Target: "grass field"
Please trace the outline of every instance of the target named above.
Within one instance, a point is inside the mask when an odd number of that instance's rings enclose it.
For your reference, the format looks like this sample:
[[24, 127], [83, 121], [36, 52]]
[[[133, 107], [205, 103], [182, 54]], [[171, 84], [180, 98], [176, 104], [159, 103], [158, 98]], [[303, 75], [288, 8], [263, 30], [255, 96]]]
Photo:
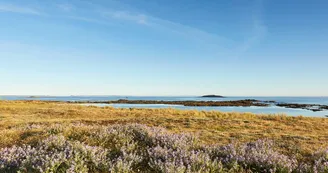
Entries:
[[328, 119], [324, 118], [294, 117], [283, 115], [257, 115], [249, 113], [227, 113], [212, 111], [199, 111], [167, 109], [118, 109], [110, 107], [106, 107], [84, 106], [60, 102], [24, 101], [0, 101], [0, 148], [9, 147], [22, 144], [35, 145], [42, 140], [47, 139], [51, 134], [41, 128], [27, 128], [33, 126], [47, 127], [54, 125], [59, 125], [70, 128], [65, 130], [64, 136], [74, 136], [83, 142], [87, 141], [87, 130], [83, 127], [78, 128], [69, 126], [71, 124], [82, 123], [85, 125], [95, 126], [121, 124], [142, 124], [150, 127], [159, 126], [164, 128], [170, 133], [189, 133], [199, 138], [199, 143], [207, 145], [226, 145], [232, 143], [237, 145], [262, 139], [274, 141], [274, 147], [282, 154], [293, 157], [299, 160], [306, 160], [313, 155], [314, 152], [328, 147]]

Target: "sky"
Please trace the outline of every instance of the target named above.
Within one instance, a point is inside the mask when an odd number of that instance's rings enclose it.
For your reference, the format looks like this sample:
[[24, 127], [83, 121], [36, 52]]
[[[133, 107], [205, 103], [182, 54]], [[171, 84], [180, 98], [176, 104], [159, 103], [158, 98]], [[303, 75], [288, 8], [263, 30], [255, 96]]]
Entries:
[[328, 96], [328, 2], [324, 0], [224, 0], [220, 1], [214, 0], [201, 1], [197, 0], [76, 0], [65, 1], [57, 0], [0, 0], [0, 95], [148, 95], [160, 96], [218, 94], [228, 96]]

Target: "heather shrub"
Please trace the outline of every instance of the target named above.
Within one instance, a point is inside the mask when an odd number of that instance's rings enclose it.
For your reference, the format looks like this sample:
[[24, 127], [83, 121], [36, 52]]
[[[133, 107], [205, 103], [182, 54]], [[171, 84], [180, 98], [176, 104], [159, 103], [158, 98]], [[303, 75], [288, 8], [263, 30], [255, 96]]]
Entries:
[[328, 173], [328, 149], [326, 150], [320, 151], [316, 153], [315, 152], [312, 158], [313, 162], [313, 168], [312, 166], [313, 172], [321, 172]]
[[316, 173], [328, 171], [328, 150], [321, 151], [313, 154], [309, 162], [301, 162], [280, 153], [275, 150], [274, 143], [268, 140], [261, 140], [240, 145], [235, 145], [231, 144], [224, 146], [209, 146], [201, 144], [195, 136], [188, 134], [177, 134], [171, 133], [162, 128], [156, 127], [150, 127], [138, 124], [100, 126], [102, 125], [87, 125], [77, 123], [64, 126], [66, 125], [55, 124], [51, 125], [29, 125], [25, 127], [16, 127], [27, 130], [39, 130], [50, 136], [40, 141], [35, 145], [28, 145], [14, 146], [0, 149], [0, 172], [30, 172], [34, 173], [43, 172], [77, 172], [81, 173], [94, 172], [100, 173], [105, 172], [121, 173], [138, 172], [176, 173], [206, 173], [229, 172], [233, 173], [242, 172], [277, 172], [281, 173], [296, 172], [311, 172]]
[[0, 165], [0, 172], [14, 172], [18, 171], [27, 172], [131, 172], [133, 165], [139, 162], [140, 158], [135, 154], [126, 152], [124, 147], [121, 148], [120, 152], [115, 151], [115, 155], [114, 157], [111, 150], [96, 146], [89, 146], [77, 141], [68, 141], [62, 136], [52, 136], [41, 142], [36, 147], [26, 146], [6, 148], [1, 150]]
[[280, 154], [273, 149], [272, 141], [267, 141], [259, 140], [253, 143], [249, 143], [242, 145], [239, 151], [241, 153], [239, 153], [241, 160], [239, 160], [240, 164], [247, 168], [251, 169], [252, 171], [261, 172], [278, 172], [285, 173], [292, 172], [297, 166], [297, 160], [293, 159], [290, 158], [284, 155]]
[[188, 172], [223, 172], [223, 166], [221, 162], [217, 160], [212, 160], [208, 154], [204, 152], [192, 150], [188, 152], [187, 150], [179, 149], [171, 149], [164, 147], [157, 146], [157, 147], [149, 149], [149, 154], [150, 160], [149, 164], [152, 169], [157, 172], [179, 172], [183, 173]]

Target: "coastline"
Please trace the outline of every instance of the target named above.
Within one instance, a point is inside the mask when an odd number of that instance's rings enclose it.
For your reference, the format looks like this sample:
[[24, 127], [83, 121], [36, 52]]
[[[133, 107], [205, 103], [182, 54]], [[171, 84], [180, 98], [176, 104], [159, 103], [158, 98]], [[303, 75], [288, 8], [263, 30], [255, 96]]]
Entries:
[[[202, 132], [202, 139], [210, 143], [221, 142], [226, 143], [233, 139], [238, 139], [244, 141], [254, 140], [260, 137], [268, 137], [276, 139], [281, 139], [284, 135], [301, 136], [295, 139], [303, 143], [310, 142], [308, 146], [310, 148], [313, 142], [319, 144], [325, 141], [328, 143], [328, 138], [325, 138], [328, 134], [326, 130], [328, 127], [328, 119], [324, 117], [287, 116], [282, 114], [260, 114], [231, 112], [209, 111], [183, 110], [179, 110], [170, 108], [162, 109], [132, 108], [129, 109], [108, 107], [86, 106], [63, 102], [50, 101], [0, 101], [0, 111], [2, 114], [0, 120], [0, 129], [4, 129], [23, 124], [37, 123], [36, 124], [83, 122], [88, 124], [91, 123], [101, 124], [130, 123], [140, 123], [155, 126], [161, 126], [174, 131]], [[307, 131], [306, 138], [311, 138], [312, 142], [304, 139], [304, 131]], [[322, 145], [313, 145], [317, 147]], [[13, 142], [10, 139], [9, 143]]]
[[[173, 134], [167, 139], [175, 143], [181, 141], [180, 134], [189, 134], [198, 138], [200, 146], [207, 146], [211, 147], [216, 146], [220, 148], [224, 146], [251, 144], [255, 141], [261, 141], [266, 140], [273, 141], [273, 144], [268, 151], [281, 154], [293, 158], [297, 156], [299, 163], [312, 163], [307, 161], [311, 158], [312, 154], [322, 150], [319, 149], [328, 147], [328, 130], [328, 118], [319, 118], [299, 116], [289, 116], [281, 114], [261, 114], [230, 112], [186, 110], [179, 110], [170, 108], [164, 109], [130, 108], [131, 109], [121, 108], [89, 106], [84, 106], [72, 103], [51, 101], [0, 101], [0, 139], [0, 150], [7, 147], [12, 148], [23, 146], [43, 147], [40, 142], [50, 140], [55, 135], [59, 136], [63, 143], [72, 142], [78, 142], [94, 146], [92, 139], [98, 131], [97, 129], [106, 128], [102, 137], [110, 132], [115, 133], [130, 144], [128, 137], [122, 135], [122, 133], [117, 133], [117, 129], [127, 129], [127, 134], [136, 134], [133, 138], [142, 140], [149, 135], [142, 135], [144, 130], [138, 130], [127, 128], [139, 124], [144, 127], [153, 129], [160, 128], [167, 130], [167, 134]], [[95, 140], [102, 144], [107, 141], [112, 142], [112, 138], [107, 139], [96, 137]], [[116, 127], [110, 131], [106, 130], [107, 127]], [[156, 135], [157, 131], [149, 133]], [[273, 157], [270, 154], [268, 158]]]
[[312, 104], [308, 104], [286, 103], [280, 103], [276, 101], [264, 101], [252, 99], [239, 100], [229, 101], [195, 101], [191, 100], [187, 101], [169, 101], [147, 100], [136, 100], [118, 99], [120, 100], [102, 101], [67, 101], [68, 103], [89, 104], [157, 104], [176, 105], [189, 106], [200, 107], [198, 106], [221, 107], [227, 106], [234, 107], [251, 107], [249, 106], [267, 107], [273, 105], [280, 107], [298, 109], [303, 109], [315, 112], [323, 111], [328, 110], [328, 105]]

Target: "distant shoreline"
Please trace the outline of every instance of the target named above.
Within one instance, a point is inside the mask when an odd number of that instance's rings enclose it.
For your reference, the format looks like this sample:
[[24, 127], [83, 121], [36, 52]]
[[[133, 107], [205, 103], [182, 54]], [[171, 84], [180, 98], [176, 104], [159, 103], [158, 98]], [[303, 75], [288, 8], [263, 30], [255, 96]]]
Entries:
[[108, 101], [67, 101], [70, 103], [81, 103], [79, 104], [87, 103], [91, 103], [96, 104], [94, 103], [107, 104], [114, 104], [112, 103], [118, 104], [116, 103], [123, 104], [161, 104], [174, 105], [193, 106], [242, 106], [246, 107], [253, 106], [269, 106], [269, 104], [256, 100], [252, 100], [250, 99], [246, 100], [226, 101], [191, 101], [193, 100], [187, 101], [168, 101], [148, 100], [136, 100], [118, 99], [120, 100]]
[[273, 104], [274, 105], [279, 107], [290, 108], [294, 108], [303, 109], [315, 112], [323, 111], [328, 110], [328, 105], [312, 104], [307, 104], [285, 103], [279, 103], [275, 101], [264, 101], [252, 99], [239, 100], [231, 101], [177, 101], [169, 101], [147, 100], [136, 100], [118, 99], [120, 100], [106, 101], [66, 101], [69, 103], [89, 104], [87, 103], [96, 104], [162, 104], [173, 105], [194, 106], [196, 107], [201, 106], [206, 106], [221, 107], [226, 106], [237, 107], [241, 106], [242, 107], [248, 107], [252, 106], [267, 107]]
[[[307, 110], [313, 112], [328, 111], [328, 105], [326, 102], [308, 103], [299, 102], [299, 103], [288, 100], [283, 101], [278, 99], [279, 97], [268, 98], [262, 97], [253, 98], [251, 97], [241, 98], [237, 100], [232, 99], [235, 97], [223, 97], [223, 99], [218, 95], [213, 95], [195, 96], [190, 98], [186, 97], [182, 99], [176, 99], [172, 97], [174, 99], [167, 99], [168, 97], [145, 97], [127, 96], [125, 97], [121, 96], [117, 96], [113, 98], [105, 98], [109, 96], [98, 97], [91, 99], [74, 99], [74, 97], [82, 97], [80, 96], [67, 96], [62, 99], [56, 99], [62, 97], [50, 96], [31, 95], [20, 98], [18, 97], [8, 98], [7, 99], [5, 95], [3, 99], [0, 95], [0, 100], [41, 100], [51, 102], [53, 101], [58, 102], [79, 103], [108, 104], [156, 104], [177, 105], [195, 107], [249, 107], [253, 106], [262, 107], [268, 107], [273, 106], [294, 109], [300, 109]], [[293, 97], [297, 100], [298, 97]], [[219, 99], [214, 99], [217, 97]]]

